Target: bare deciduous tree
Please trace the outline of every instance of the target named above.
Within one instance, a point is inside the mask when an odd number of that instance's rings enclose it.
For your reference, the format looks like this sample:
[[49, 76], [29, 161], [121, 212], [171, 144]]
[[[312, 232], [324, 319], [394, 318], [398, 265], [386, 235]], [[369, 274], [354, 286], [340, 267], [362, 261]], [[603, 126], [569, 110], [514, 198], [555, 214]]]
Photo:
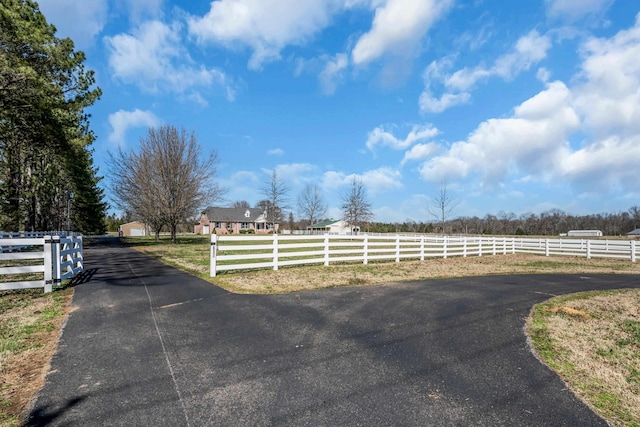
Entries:
[[217, 152], [212, 152], [207, 156], [203, 156], [201, 148], [194, 133], [188, 133], [183, 129], [179, 131], [173, 125], [149, 129], [147, 136], [141, 139], [138, 152], [125, 152], [120, 150], [110, 158], [113, 171], [112, 187], [115, 205], [125, 211], [131, 212], [153, 227], [157, 236], [162, 225], [167, 225], [170, 230], [172, 243], [176, 242], [177, 227], [179, 223], [194, 215], [206, 205], [221, 197], [225, 190], [213, 182], [217, 169]]
[[319, 186], [315, 184], [306, 184], [297, 199], [299, 212], [309, 221], [309, 225], [313, 225], [320, 217], [324, 216], [327, 210], [327, 206]]
[[250, 208], [250, 204], [245, 200], [240, 200], [232, 203], [231, 207], [234, 208], [246, 208], [246, 209]]
[[351, 182], [349, 190], [343, 194], [342, 199], [343, 203], [341, 207], [343, 211], [344, 219], [349, 225], [352, 233], [357, 231], [360, 224], [373, 220], [373, 213], [371, 209], [371, 205], [368, 199], [364, 185], [361, 180], [354, 177]]
[[459, 203], [447, 190], [447, 186], [446, 183], [441, 183], [438, 194], [432, 198], [431, 203], [427, 207], [428, 212], [437, 220], [439, 221], [443, 234], [445, 231], [445, 223], [452, 215]]
[[278, 176], [276, 169], [273, 169], [269, 180], [261, 189], [262, 194], [266, 197], [266, 202], [264, 208], [267, 215], [267, 222], [272, 224], [273, 233], [277, 233], [276, 224], [282, 221], [283, 210], [287, 208], [289, 188], [287, 184]]

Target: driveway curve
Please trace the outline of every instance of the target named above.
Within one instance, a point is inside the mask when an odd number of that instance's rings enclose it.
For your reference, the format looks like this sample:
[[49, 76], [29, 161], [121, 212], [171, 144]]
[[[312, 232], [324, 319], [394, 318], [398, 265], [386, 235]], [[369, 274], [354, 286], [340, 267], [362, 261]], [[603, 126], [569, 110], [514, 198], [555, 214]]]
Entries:
[[117, 425], [194, 426], [283, 425], [400, 426], [604, 426], [608, 424], [578, 400], [557, 376], [535, 358], [526, 341], [523, 325], [532, 306], [555, 295], [591, 290], [640, 287], [639, 276], [605, 275], [528, 275], [446, 279], [362, 287], [338, 288], [273, 296], [233, 294], [120, 245], [116, 240], [105, 240], [86, 247], [86, 282], [76, 285], [72, 313], [65, 328], [45, 386], [37, 398], [28, 425]]

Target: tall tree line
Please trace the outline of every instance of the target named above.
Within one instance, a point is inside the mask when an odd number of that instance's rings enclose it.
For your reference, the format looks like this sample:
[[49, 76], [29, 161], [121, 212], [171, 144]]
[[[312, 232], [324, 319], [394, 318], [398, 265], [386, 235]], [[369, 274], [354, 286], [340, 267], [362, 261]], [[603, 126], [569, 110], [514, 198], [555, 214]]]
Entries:
[[40, 230], [65, 229], [69, 215], [72, 229], [86, 233], [102, 233], [105, 229], [104, 219], [106, 208], [103, 191], [98, 185], [100, 179], [94, 166], [90, 146], [96, 138], [89, 128], [89, 115], [84, 111], [100, 97], [102, 91], [95, 86], [94, 72], [84, 68], [85, 54], [74, 49], [74, 43], [68, 38], [60, 39], [55, 36], [56, 28], [48, 23], [35, 2], [31, 0], [0, 0], [0, 229], [33, 231]]

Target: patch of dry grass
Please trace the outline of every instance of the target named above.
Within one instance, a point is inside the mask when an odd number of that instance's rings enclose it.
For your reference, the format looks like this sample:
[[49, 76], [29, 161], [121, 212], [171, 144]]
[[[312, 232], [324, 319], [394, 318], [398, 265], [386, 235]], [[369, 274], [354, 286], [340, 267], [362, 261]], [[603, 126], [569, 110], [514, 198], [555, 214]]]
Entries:
[[591, 292], [554, 298], [535, 307], [527, 323], [527, 329], [535, 349], [542, 360], [559, 373], [577, 395], [614, 426], [640, 426], [640, 289], [619, 291]]
[[62, 289], [46, 294], [40, 289], [35, 290], [9, 291], [0, 291], [0, 426], [17, 426], [22, 424], [22, 417], [35, 393], [43, 386], [49, 362], [56, 349], [61, 328], [67, 317], [72, 293], [72, 289]]
[[571, 274], [596, 274], [600, 273], [629, 274], [640, 274], [640, 264], [622, 260], [598, 259], [591, 260], [563, 257], [546, 257], [534, 255], [518, 254], [475, 257], [439, 259], [428, 259], [424, 261], [410, 261], [361, 264], [341, 264], [325, 266], [313, 266], [282, 268], [277, 271], [263, 270], [223, 273], [214, 278], [208, 278], [208, 270], [202, 277], [230, 291], [238, 293], [282, 293], [342, 286], [365, 285], [373, 285], [394, 282], [456, 277], [465, 277], [491, 275], [564, 273]]

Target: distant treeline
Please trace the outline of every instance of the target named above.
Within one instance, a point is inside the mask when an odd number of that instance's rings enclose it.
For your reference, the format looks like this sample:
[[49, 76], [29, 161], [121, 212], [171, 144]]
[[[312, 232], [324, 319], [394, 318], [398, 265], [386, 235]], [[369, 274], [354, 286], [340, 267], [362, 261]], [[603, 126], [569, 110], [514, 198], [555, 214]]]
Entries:
[[529, 213], [518, 215], [501, 211], [496, 214], [488, 214], [481, 218], [476, 216], [470, 217], [459, 217], [445, 222], [444, 231], [437, 221], [427, 222], [407, 220], [402, 223], [371, 223], [364, 231], [377, 232], [406, 232], [427, 233], [434, 232], [452, 234], [526, 235], [556, 236], [571, 230], [601, 230], [604, 235], [613, 236], [624, 235], [630, 231], [640, 227], [640, 206], [633, 206], [627, 212], [593, 214], [589, 215], [572, 215], [558, 209], [554, 209], [537, 214]]

